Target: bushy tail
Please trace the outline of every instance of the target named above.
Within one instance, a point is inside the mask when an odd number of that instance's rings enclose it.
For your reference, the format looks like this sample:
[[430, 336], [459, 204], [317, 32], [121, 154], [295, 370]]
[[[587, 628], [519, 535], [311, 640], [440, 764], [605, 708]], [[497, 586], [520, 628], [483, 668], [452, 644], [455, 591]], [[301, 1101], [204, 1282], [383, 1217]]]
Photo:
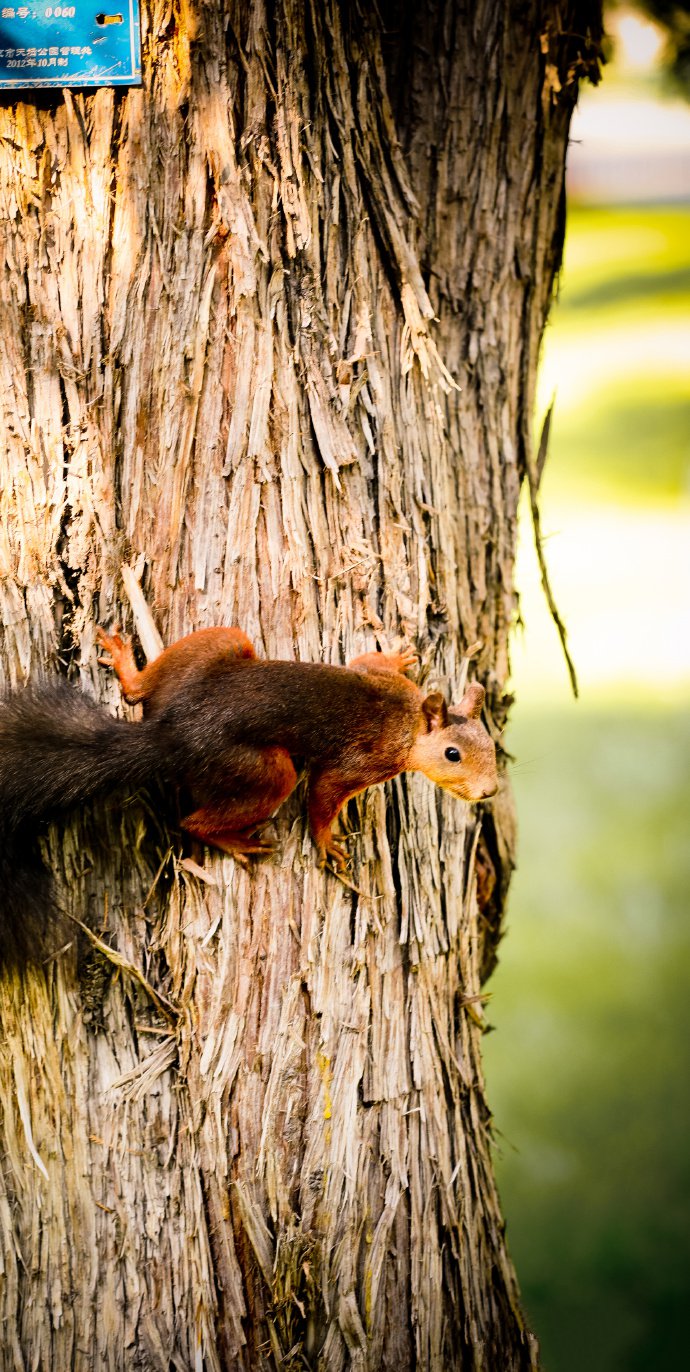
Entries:
[[105, 793], [122, 784], [136, 786], [150, 780], [161, 771], [166, 752], [158, 722], [149, 721], [133, 724], [115, 718], [67, 683], [57, 681], [27, 688], [0, 698], [0, 960], [7, 963], [30, 953], [37, 924], [49, 924], [51, 912], [50, 881], [41, 864], [35, 844], [39, 821], [52, 818], [99, 793]]

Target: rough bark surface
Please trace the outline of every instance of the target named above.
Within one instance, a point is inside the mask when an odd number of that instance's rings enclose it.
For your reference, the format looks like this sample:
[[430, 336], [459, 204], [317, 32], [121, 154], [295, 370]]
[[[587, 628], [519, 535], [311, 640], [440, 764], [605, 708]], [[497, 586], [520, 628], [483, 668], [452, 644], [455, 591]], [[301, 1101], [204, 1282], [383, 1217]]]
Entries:
[[[372, 6], [335, 0], [211, 0], [203, 5], [154, 1], [143, 12], [144, 88], [46, 96], [0, 107], [0, 593], [3, 677], [11, 684], [56, 669], [120, 711], [115, 684], [96, 665], [95, 624], [126, 620], [120, 564], [145, 556], [144, 590], [166, 642], [204, 624], [241, 624], [263, 655], [335, 662], [403, 638], [418, 647], [427, 679], [458, 695], [465, 647], [482, 639], [476, 674], [488, 688], [488, 719], [497, 733], [505, 719], [518, 493], [531, 459], [529, 426], [538, 349], [561, 252], [565, 147], [578, 76], [595, 65], [598, 7], [573, 3], [437, 3]], [[401, 779], [351, 805], [351, 887], [316, 869], [298, 794], [277, 819], [281, 856], [245, 871], [230, 858], [185, 848], [154, 796], [93, 808], [45, 837], [64, 908], [93, 929], [43, 965], [0, 980], [0, 1365], [3, 1369], [372, 1369], [529, 1369], [537, 1354], [523, 1323], [492, 1174], [490, 1121], [481, 1068], [481, 970], [491, 966], [513, 853], [512, 811], [506, 785], [483, 820], [481, 881], [474, 870], [482, 817], [417, 778]]]

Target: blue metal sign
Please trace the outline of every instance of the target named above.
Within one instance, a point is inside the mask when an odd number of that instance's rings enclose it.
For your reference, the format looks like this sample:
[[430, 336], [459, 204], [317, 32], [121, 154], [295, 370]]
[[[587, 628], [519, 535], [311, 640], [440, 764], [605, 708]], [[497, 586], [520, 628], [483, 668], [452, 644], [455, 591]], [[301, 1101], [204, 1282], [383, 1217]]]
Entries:
[[23, 3], [6, 4], [0, 0], [0, 88], [89, 87], [141, 83], [140, 29], [138, 0], [115, 0], [112, 4], [99, 0], [77, 0], [69, 4]]

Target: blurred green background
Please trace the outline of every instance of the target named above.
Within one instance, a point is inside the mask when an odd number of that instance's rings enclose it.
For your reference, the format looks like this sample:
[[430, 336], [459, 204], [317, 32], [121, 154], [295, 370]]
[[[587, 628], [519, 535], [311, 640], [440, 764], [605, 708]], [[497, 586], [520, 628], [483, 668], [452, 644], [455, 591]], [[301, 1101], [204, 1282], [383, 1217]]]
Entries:
[[542, 505], [547, 560], [580, 677], [581, 699], [572, 701], [553, 626], [543, 604], [525, 518], [518, 575], [524, 631], [516, 635], [513, 652], [516, 704], [507, 736], [520, 824], [519, 864], [486, 1017], [496, 1031], [485, 1039], [486, 1079], [497, 1132], [497, 1166], [511, 1249], [531, 1324], [540, 1339], [545, 1372], [658, 1372], [687, 1363], [687, 1311], [690, 1305], [690, 711], [690, 208], [687, 204], [608, 204], [570, 205], [561, 297], [548, 336], [542, 374], [541, 410], [557, 391]]

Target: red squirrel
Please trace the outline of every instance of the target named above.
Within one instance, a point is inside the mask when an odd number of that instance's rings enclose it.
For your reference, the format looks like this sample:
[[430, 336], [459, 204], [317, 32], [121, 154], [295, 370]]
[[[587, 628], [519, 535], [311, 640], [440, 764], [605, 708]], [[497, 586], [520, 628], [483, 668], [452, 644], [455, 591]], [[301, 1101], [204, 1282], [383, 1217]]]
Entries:
[[[495, 746], [480, 720], [485, 690], [475, 682], [457, 707], [449, 709], [439, 691], [426, 695], [403, 674], [418, 660], [411, 649], [396, 654], [366, 653], [344, 667], [258, 659], [247, 636], [237, 628], [199, 630], [172, 645], [141, 671], [137, 669], [130, 643], [99, 628], [97, 639], [106, 656], [98, 660], [115, 668], [126, 701], [143, 704], [144, 719], [170, 719], [193, 734], [200, 720], [204, 735], [198, 754], [192, 737], [186, 780], [198, 806], [181, 823], [184, 830], [208, 844], [239, 857], [272, 852], [274, 845], [257, 836], [255, 831], [271, 817], [298, 783], [297, 761], [305, 765], [308, 775], [308, 812], [311, 831], [322, 865], [329, 856], [338, 868], [345, 866], [346, 852], [333, 837], [332, 827], [346, 801], [371, 785], [385, 781], [406, 770], [421, 771], [434, 782], [467, 801], [479, 801], [495, 793], [497, 782]], [[212, 737], [213, 769], [207, 763]]]
[[416, 770], [463, 799], [475, 803], [495, 793], [497, 782], [495, 747], [480, 718], [485, 692], [479, 684], [470, 684], [460, 704], [449, 708], [439, 691], [426, 695], [404, 675], [417, 658], [409, 649], [397, 654], [367, 653], [345, 667], [258, 659], [248, 638], [236, 627], [200, 630], [175, 643], [139, 672], [130, 645], [118, 634], [97, 630], [104, 661], [115, 668], [126, 700], [143, 704], [143, 720], [134, 723], [116, 718], [65, 681], [53, 681], [7, 694], [0, 701], [0, 904], [0, 958], [15, 939], [21, 945], [21, 922], [32, 914], [44, 919], [50, 896], [35, 844], [39, 822], [56, 816], [93, 795], [145, 784], [157, 777], [190, 791], [195, 808], [181, 823], [189, 834], [246, 862], [247, 855], [271, 852], [272, 846], [256, 833], [296, 787], [299, 767], [307, 770], [309, 822], [321, 863], [331, 856], [339, 869], [345, 864], [345, 850], [333, 837], [332, 826], [348, 798], [405, 770]]

